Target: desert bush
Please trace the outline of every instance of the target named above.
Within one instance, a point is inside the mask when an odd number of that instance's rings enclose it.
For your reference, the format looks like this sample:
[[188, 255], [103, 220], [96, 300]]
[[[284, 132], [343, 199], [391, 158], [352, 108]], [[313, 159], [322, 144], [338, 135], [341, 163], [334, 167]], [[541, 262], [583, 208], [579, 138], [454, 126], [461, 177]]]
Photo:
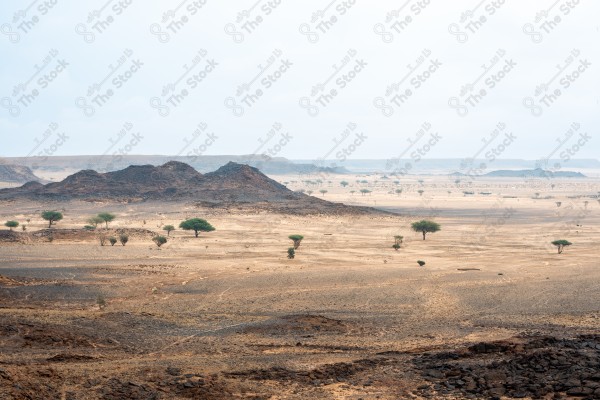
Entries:
[[294, 244], [294, 249], [298, 249], [299, 246], [304, 237], [303, 235], [295, 234], [291, 235], [289, 235], [288, 238], [292, 240]]
[[397, 251], [400, 248], [403, 241], [403, 236], [400, 235], [396, 235], [394, 236], [395, 242], [392, 247], [393, 248]]
[[125, 246], [129, 240], [129, 236], [126, 234], [120, 234], [119, 239], [119, 240], [123, 247], [124, 246]]
[[418, 260], [417, 262], [419, 266], [423, 267], [426, 263], [424, 262], [426, 261]]
[[97, 216], [97, 218], [103, 220], [100, 222], [104, 222], [106, 225], [106, 229], [108, 229], [108, 223], [113, 221], [116, 217], [116, 215], [106, 212], [102, 212], [104, 213], [99, 213]]
[[195, 237], [198, 237], [198, 232], [208, 232], [216, 230], [210, 223], [203, 219], [197, 218], [193, 218], [181, 222], [179, 227], [184, 230], [193, 230], [195, 233]]
[[23, 224], [25, 225], [21, 225], [22, 231], [26, 231], [27, 229], [27, 225]]
[[561, 254], [566, 246], [569, 246], [573, 244], [567, 240], [556, 240], [552, 242], [551, 243], [555, 246], [556, 246], [558, 250], [558, 254]]
[[102, 234], [101, 233], [98, 237], [100, 245], [103, 246], [105, 246], [107, 239], [106, 235]]
[[295, 257], [295, 251], [294, 247], [289, 247], [287, 251], [287, 255], [288, 259], [294, 259]]
[[83, 228], [83, 229], [88, 231], [92, 231], [96, 229], [96, 227], [91, 225], [85, 225]]
[[96, 299], [96, 303], [101, 311], [103, 309], [105, 308], [107, 304], [105, 299], [103, 295], [101, 294], [99, 294]]
[[112, 247], [113, 246], [117, 243], [117, 238], [113, 237], [111, 237], [108, 239]]
[[54, 223], [63, 219], [63, 215], [61, 212], [55, 211], [45, 211], [41, 213], [41, 217], [45, 220], [49, 222], [49, 224], [48, 228], [52, 228], [51, 227]]
[[167, 243], [168, 239], [166, 237], [159, 235], [156, 236], [152, 238], [152, 239], [155, 244], [160, 248], [163, 244]]
[[424, 241], [426, 237], [426, 233], [433, 233], [438, 231], [441, 229], [440, 225], [432, 221], [424, 220], [423, 220], [416, 222], [412, 223], [411, 228], [416, 232], [421, 232], [423, 236]]
[[170, 236], [170, 232], [176, 229], [175, 228], [173, 225], [165, 225], [163, 228], [164, 231], [167, 231], [168, 236]]
[[4, 226], [9, 227], [10, 231], [12, 231], [12, 228], [15, 228], [19, 226], [19, 222], [12, 220], [5, 222]]
[[52, 234], [49, 234], [47, 237], [48, 242], [52, 243], [54, 240], [54, 238]]

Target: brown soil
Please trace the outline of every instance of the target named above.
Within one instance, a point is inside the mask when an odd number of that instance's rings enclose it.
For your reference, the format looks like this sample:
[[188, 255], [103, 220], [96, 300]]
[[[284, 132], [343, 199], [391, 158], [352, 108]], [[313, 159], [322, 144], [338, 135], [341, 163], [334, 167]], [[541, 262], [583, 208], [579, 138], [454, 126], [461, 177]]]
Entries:
[[[351, 399], [571, 399], [598, 399], [599, 395], [600, 273], [597, 244], [600, 240], [600, 204], [590, 202], [583, 218], [571, 219], [567, 205], [583, 209], [584, 196], [573, 200], [569, 197], [598, 192], [595, 182], [557, 182], [553, 200], [533, 200], [533, 189], [518, 182], [476, 182], [471, 190], [494, 192], [498, 198], [448, 195], [454, 183], [437, 182], [426, 187], [427, 205], [416, 191], [420, 183], [400, 196], [383, 192], [349, 198], [347, 189], [331, 187], [326, 196], [334, 200], [398, 210], [401, 215], [290, 215], [259, 210], [242, 211], [195, 207], [188, 202], [156, 202], [128, 203], [73, 201], [65, 203], [43, 203], [27, 200], [1, 204], [2, 220], [29, 220], [27, 232], [0, 233], [0, 272], [0, 399], [170, 399]], [[95, 234], [81, 231], [86, 219], [104, 210], [118, 215], [108, 232], [113, 235], [125, 228], [131, 237], [128, 244], [100, 247]], [[191, 216], [205, 218], [218, 229], [195, 238], [192, 232], [175, 230], [160, 251], [149, 237]], [[421, 235], [410, 231], [411, 222], [424, 218], [435, 219], [443, 228], [423, 241]], [[53, 242], [47, 241], [47, 224], [39, 216], [40, 209], [65, 209], [65, 218], [52, 228]], [[294, 260], [287, 259], [288, 235], [296, 233], [305, 235]], [[560, 237], [574, 243], [560, 255], [549, 243]], [[394, 235], [405, 236], [400, 250], [393, 250]], [[503, 217], [505, 208], [514, 212]], [[557, 211], [556, 200], [564, 202]]]

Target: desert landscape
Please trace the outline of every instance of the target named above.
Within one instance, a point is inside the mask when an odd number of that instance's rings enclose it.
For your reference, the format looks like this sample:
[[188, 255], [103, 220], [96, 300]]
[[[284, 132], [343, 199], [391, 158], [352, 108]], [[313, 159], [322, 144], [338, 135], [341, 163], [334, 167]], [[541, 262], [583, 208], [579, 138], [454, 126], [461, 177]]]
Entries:
[[600, 400], [600, 147], [598, 137], [600, 48], [598, 44], [600, 1], [410, 0], [243, 0], [88, 1], [10, 0], [2, 2], [0, 25], [0, 293], [0, 400]]
[[[67, 178], [68, 192], [62, 187], [0, 190], [1, 219], [18, 221], [20, 226], [0, 232], [0, 399], [25, 399], [505, 399], [600, 398], [600, 269], [597, 261], [600, 236], [600, 181], [596, 178], [501, 178], [368, 174], [265, 175], [252, 168], [232, 164], [197, 178], [207, 201], [194, 201], [174, 190], [148, 191], [146, 198], [114, 197], [100, 185], [107, 179], [131, 179], [130, 170], [109, 176], [88, 174]], [[182, 220], [202, 217], [217, 229], [199, 234], [178, 228]], [[442, 228], [424, 237], [410, 225], [422, 219], [435, 221]], [[84, 229], [90, 217], [103, 212], [115, 215], [111, 222]], [[100, 246], [99, 236], [128, 235], [128, 243]], [[40, 213], [54, 209], [64, 216], [50, 227]], [[304, 235], [293, 259], [287, 256], [293, 234]], [[196, 174], [179, 164], [168, 164], [168, 174]], [[560, 238], [572, 242], [560, 255], [551, 242]], [[151, 240], [157, 235], [167, 236], [167, 242], [159, 247]], [[82, 187], [94, 188], [97, 197], [77, 191]], [[393, 248], [397, 234], [403, 236], [399, 248]], [[254, 191], [239, 192], [249, 181]], [[121, 190], [136, 189], [124, 183]]]

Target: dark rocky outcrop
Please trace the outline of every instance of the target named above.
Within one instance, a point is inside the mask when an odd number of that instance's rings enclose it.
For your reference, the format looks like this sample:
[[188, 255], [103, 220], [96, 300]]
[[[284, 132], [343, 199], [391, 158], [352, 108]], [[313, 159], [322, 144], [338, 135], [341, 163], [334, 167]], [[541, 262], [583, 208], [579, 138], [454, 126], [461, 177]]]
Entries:
[[67, 201], [75, 199], [109, 201], [134, 201], [155, 200], [166, 201], [181, 200], [190, 201], [206, 207], [245, 207], [296, 214], [339, 214], [380, 212], [367, 207], [353, 207], [327, 201], [293, 191], [263, 174], [258, 169], [247, 165], [230, 162], [215, 171], [203, 175], [187, 164], [175, 161], [171, 161], [160, 166], [146, 165], [130, 166], [122, 170], [104, 173], [100, 173], [93, 170], [83, 170], [67, 177], [62, 182], [55, 182], [44, 185], [34, 182], [30, 182], [20, 187], [0, 190], [0, 200], [12, 200], [22, 198], [44, 201], [48, 200]]

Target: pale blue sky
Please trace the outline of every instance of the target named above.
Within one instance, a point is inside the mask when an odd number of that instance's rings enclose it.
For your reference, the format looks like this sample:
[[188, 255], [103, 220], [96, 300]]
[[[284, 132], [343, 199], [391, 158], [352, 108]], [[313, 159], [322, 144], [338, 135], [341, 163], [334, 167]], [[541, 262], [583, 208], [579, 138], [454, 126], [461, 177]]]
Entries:
[[[350, 158], [393, 158], [424, 147], [432, 132], [440, 137], [422, 157], [430, 158], [466, 158], [500, 148], [498, 157], [535, 159], [572, 152], [574, 158], [599, 158], [600, 77], [600, 2], [588, 0], [571, 9], [566, 1], [515, 1], [498, 2], [488, 1], [345, 1], [341, 0], [147, 1], [3, 0], [0, 12], [0, 134], [3, 138], [0, 156], [27, 156], [45, 151], [55, 155], [100, 154], [122, 151], [131, 154], [184, 154], [193, 149], [204, 154], [249, 154], [257, 150], [294, 159], [334, 158], [345, 149]], [[175, 107], [169, 97], [177, 92], [183, 100]], [[263, 91], [254, 104], [243, 96]], [[425, 123], [432, 125], [422, 138], [417, 130]], [[560, 91], [553, 103], [542, 95]], [[94, 97], [101, 93], [106, 94], [106, 104]], [[318, 96], [331, 94], [330, 104]], [[477, 102], [471, 95], [485, 92]], [[506, 128], [493, 133], [499, 122]], [[567, 132], [574, 122], [580, 128]]]

